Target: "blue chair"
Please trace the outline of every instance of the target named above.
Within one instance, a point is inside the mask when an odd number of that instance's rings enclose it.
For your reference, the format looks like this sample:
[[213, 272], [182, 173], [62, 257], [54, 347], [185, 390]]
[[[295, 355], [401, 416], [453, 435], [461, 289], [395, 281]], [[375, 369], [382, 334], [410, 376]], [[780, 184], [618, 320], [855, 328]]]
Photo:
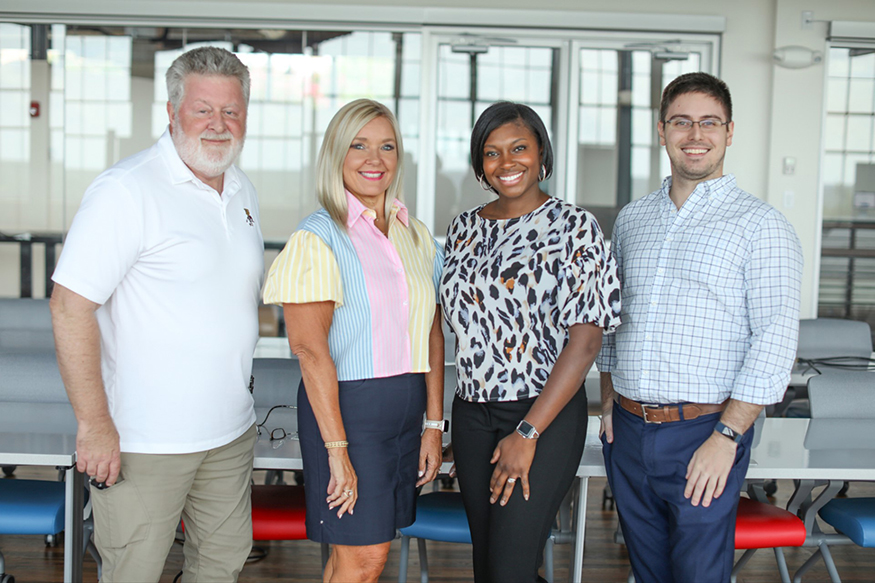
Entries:
[[[428, 567], [426, 545], [426, 540], [472, 544], [469, 527], [460, 492], [433, 492], [420, 495], [417, 499], [416, 520], [411, 526], [400, 529], [401, 537], [401, 547], [399, 577], [399, 583], [406, 583], [409, 552], [410, 538], [417, 538], [420, 561], [420, 578], [422, 583], [428, 583]], [[553, 566], [552, 559], [552, 537], [547, 542], [547, 550], [545, 554], [545, 569], [548, 581], [552, 581]]]
[[[0, 534], [9, 535], [37, 535], [54, 536], [63, 531], [65, 524], [65, 483], [39, 480], [3, 479], [0, 482]], [[96, 550], [91, 541], [93, 523], [90, 519], [85, 522], [85, 550], [89, 550], [98, 562], [98, 568], [100, 563]], [[13, 583], [15, 578], [5, 573], [5, 561], [0, 551], [0, 583]]]
[[838, 531], [849, 537], [858, 546], [870, 548], [875, 547], [875, 498], [847, 498], [845, 499], [834, 499], [827, 503], [819, 512], [820, 517]]
[[[852, 423], [875, 423], [875, 373], [862, 371], [844, 371], [838, 370], [822, 374], [808, 380], [808, 387], [812, 420], [809, 429], [811, 433], [815, 422]], [[862, 547], [875, 547], [875, 498], [833, 498], [817, 511], [822, 520], [836, 529], [842, 539], [850, 541]], [[822, 539], [816, 552], [798, 569], [793, 581], [801, 581], [801, 577], [822, 557], [832, 580], [838, 580], [838, 574], [829, 550], [829, 545], [844, 542], [834, 540], [835, 535], [820, 535]], [[828, 453], [832, 447], [838, 450], [848, 447], [843, 443], [819, 443]], [[806, 447], [810, 447], [808, 441], [810, 436], [806, 436]], [[820, 435], [819, 441], [824, 441], [824, 436]]]

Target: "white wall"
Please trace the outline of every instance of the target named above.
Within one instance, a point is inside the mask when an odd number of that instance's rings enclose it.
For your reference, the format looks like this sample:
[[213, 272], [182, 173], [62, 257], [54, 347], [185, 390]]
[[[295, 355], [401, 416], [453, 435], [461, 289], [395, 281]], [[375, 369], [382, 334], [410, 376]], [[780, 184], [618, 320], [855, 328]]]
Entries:
[[[816, 316], [816, 269], [818, 264], [820, 217], [818, 196], [824, 65], [798, 70], [781, 69], [772, 65], [771, 54], [776, 46], [801, 45], [825, 52], [827, 24], [815, 22], [808, 31], [801, 28], [801, 10], [813, 10], [815, 20], [842, 20], [875, 21], [875, 3], [871, 0], [739, 0], [733, 1], [627, 0], [610, 5], [613, 13], [699, 15], [723, 16], [726, 20], [720, 73], [733, 92], [736, 134], [726, 160], [725, 171], [736, 174], [742, 187], [779, 208], [795, 226], [805, 250], [802, 317]], [[170, 15], [181, 18], [238, 17], [243, 21], [271, 16], [279, 23], [312, 18], [310, 12], [315, 3], [289, 0], [262, 0], [254, 3], [235, 0], [80, 0], [74, 3], [63, 0], [5, 0], [0, 16], [19, 13], [119, 15], [120, 22], [134, 15], [144, 15], [144, 21]], [[492, 9], [497, 5], [491, 0], [379, 0], [381, 6], [397, 6], [399, 17], [413, 18], [425, 8]], [[538, 15], [550, 10], [603, 12], [605, 4], [602, 0], [543, 0], [534, 11], [530, 0], [502, 0], [501, 10], [529, 10]], [[334, 4], [374, 8], [375, 2], [364, 0], [321, 0], [320, 7]], [[790, 176], [782, 175], [781, 164], [785, 155], [797, 158], [797, 172]], [[793, 192], [793, 205], [785, 208], [785, 191]]]

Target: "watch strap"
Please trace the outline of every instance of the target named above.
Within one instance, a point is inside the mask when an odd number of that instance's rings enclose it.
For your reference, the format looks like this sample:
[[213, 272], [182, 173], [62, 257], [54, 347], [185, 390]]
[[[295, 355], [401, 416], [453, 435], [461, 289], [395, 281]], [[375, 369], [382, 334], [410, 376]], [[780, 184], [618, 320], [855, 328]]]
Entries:
[[447, 432], [449, 427], [449, 423], [447, 419], [441, 420], [430, 420], [426, 419], [424, 422], [424, 429], [435, 429], [439, 430], [443, 433]]
[[718, 422], [715, 426], [715, 431], [720, 434], [730, 439], [736, 443], [736, 444], [740, 443], [744, 436], [744, 434], [736, 432], [736, 431], [722, 423], [723, 422]]

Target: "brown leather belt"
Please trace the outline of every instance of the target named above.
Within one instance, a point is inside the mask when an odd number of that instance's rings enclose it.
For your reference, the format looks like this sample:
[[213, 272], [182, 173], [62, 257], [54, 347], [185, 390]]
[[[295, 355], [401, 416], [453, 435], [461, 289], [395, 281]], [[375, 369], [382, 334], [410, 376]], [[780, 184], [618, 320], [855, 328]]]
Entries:
[[664, 423], [694, 419], [700, 416], [720, 412], [725, 409], [728, 400], [718, 404], [705, 404], [689, 403], [664, 405], [652, 404], [643, 404], [629, 399], [617, 393], [616, 400], [622, 408], [639, 417], [643, 418], [646, 423]]

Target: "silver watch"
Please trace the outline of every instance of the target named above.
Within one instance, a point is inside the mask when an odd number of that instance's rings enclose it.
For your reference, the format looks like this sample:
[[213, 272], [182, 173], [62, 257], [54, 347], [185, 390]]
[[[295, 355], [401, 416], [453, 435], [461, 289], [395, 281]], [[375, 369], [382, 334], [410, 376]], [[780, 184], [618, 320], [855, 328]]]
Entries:
[[519, 422], [516, 430], [523, 438], [528, 439], [535, 439], [539, 438], [540, 434], [533, 425], [532, 425], [524, 419]]
[[439, 430], [443, 433], [447, 432], [449, 427], [449, 423], [446, 419], [442, 420], [431, 420], [425, 419], [423, 429], [435, 429]]

